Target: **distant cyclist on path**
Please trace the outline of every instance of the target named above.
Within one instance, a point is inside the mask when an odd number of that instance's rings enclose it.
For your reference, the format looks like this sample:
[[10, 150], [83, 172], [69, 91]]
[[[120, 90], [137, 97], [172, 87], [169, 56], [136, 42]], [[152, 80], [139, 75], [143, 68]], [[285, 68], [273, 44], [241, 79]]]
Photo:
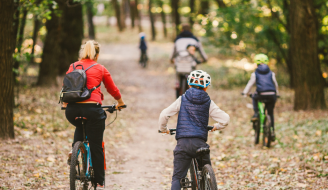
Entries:
[[257, 65], [257, 69], [251, 75], [251, 77], [246, 86], [243, 92], [244, 96], [248, 94], [254, 84], [256, 84], [256, 93], [252, 95], [253, 103], [254, 114], [251, 120], [255, 122], [258, 118], [258, 100], [266, 100], [265, 106], [266, 106], [269, 115], [272, 121], [271, 120], [273, 131], [272, 136], [272, 140], [275, 140], [274, 121], [274, 109], [277, 97], [279, 95], [278, 88], [278, 84], [276, 80], [275, 73], [271, 71], [268, 66], [269, 60], [268, 56], [264, 54], [258, 54], [254, 57], [254, 61]]

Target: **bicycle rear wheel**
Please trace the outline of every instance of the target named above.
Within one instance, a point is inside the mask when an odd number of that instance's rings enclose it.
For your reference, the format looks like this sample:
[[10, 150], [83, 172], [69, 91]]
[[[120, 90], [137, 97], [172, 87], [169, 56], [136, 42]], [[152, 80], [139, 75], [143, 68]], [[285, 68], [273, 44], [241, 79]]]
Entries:
[[203, 167], [202, 171], [201, 188], [201, 190], [217, 190], [217, 185], [215, 175], [213, 170], [211, 166], [212, 165], [207, 164]]
[[255, 134], [255, 138], [254, 141], [255, 139], [255, 144], [259, 144], [260, 131], [260, 127], [259, 118], [257, 121], [253, 121], [253, 128], [255, 133], [254, 136]]
[[272, 131], [270, 130], [272, 130], [271, 125], [271, 119], [269, 115], [266, 115], [266, 117], [263, 127], [263, 146], [265, 146], [269, 148], [271, 144], [271, 135]]
[[72, 154], [70, 166], [70, 190], [88, 190], [88, 183], [85, 175], [87, 164], [86, 162], [87, 158], [87, 153], [84, 145], [83, 142], [79, 141], [74, 144], [74, 146], [72, 152]]
[[196, 190], [197, 188], [197, 182], [198, 184], [197, 177], [197, 172], [196, 170], [198, 169], [195, 170], [196, 167], [194, 161], [192, 161], [190, 165], [189, 172], [190, 172], [191, 184], [191, 188], [192, 190]]
[[183, 76], [181, 86], [181, 95], [185, 93], [187, 89], [187, 80], [185, 76]]

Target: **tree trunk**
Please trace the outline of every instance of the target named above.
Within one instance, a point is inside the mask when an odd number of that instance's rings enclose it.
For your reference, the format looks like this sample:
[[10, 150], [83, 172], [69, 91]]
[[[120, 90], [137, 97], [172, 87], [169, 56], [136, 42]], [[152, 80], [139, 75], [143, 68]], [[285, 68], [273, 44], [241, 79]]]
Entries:
[[149, 14], [151, 26], [152, 40], [153, 41], [155, 41], [156, 37], [155, 22], [154, 15], [151, 11], [152, 5], [152, 0], [149, 0], [149, 8], [148, 6], [149, 10], [148, 9], [149, 13]]
[[[94, 17], [93, 8], [93, 2], [91, 1], [87, 1], [89, 2], [86, 2], [87, 15], [88, 25], [89, 39], [90, 39], [94, 40], [95, 38], [95, 27], [93, 21], [93, 15]], [[82, 12], [82, 9], [81, 10]]]
[[126, 22], [125, 24], [126, 18], [126, 8], [125, 10], [126, 6], [126, 0], [121, 0], [122, 3], [120, 9], [121, 7], [121, 15], [120, 13], [121, 19], [121, 25], [124, 30], [126, 27]]
[[59, 18], [54, 11], [55, 10], [50, 10], [52, 11], [51, 16], [51, 20], [46, 21], [46, 25], [47, 33], [45, 38], [43, 52], [42, 57], [42, 61], [40, 64], [39, 74], [38, 79], [37, 85], [42, 86], [50, 86], [55, 85], [57, 84], [56, 79], [58, 72], [59, 59], [61, 55], [60, 45], [61, 39], [61, 31], [60, 20]]
[[195, 0], [189, 0], [190, 11], [189, 18], [189, 23], [191, 27], [192, 27], [194, 23], [194, 19], [193, 18], [195, 15], [194, 16], [195, 12]]
[[128, 0], [129, 7], [130, 13], [131, 23], [131, 27], [134, 28], [135, 26], [135, 12], [134, 14], [135, 10], [135, 2], [133, 1]]
[[218, 4], [219, 8], [225, 8], [226, 6], [226, 4], [222, 1], [224, 0], [216, 0], [217, 4]]
[[138, 21], [138, 27], [140, 33], [142, 31], [141, 20], [141, 15], [140, 14], [137, 5], [138, 7], [138, 0], [135, 0], [135, 7], [134, 5], [135, 11], [135, 16], [137, 17]]
[[117, 0], [112, 0], [113, 6], [115, 10], [115, 13], [117, 21], [117, 25], [120, 32], [123, 31], [123, 28], [121, 24], [121, 16], [120, 5], [119, 5]]
[[[30, 56], [30, 63], [34, 63], [34, 61], [35, 47], [36, 43], [38, 34], [38, 32], [40, 28], [40, 21], [36, 15], [34, 15], [34, 25], [32, 37], [33, 43]], [[39, 5], [41, 0], [37, 0], [36, 3], [37, 7]]]
[[14, 132], [13, 118], [14, 94], [13, 95], [14, 84], [12, 72], [13, 60], [12, 55], [15, 49], [14, 42], [13, 34], [15, 27], [13, 24], [13, 17], [15, 13], [14, 2], [15, 1], [10, 0], [6, 1], [0, 1], [0, 24], [1, 28], [0, 33], [0, 82], [1, 80], [0, 87], [0, 139], [6, 139], [15, 137]]
[[83, 22], [82, 7], [81, 3], [71, 3], [70, 4], [75, 6], [68, 7], [65, 3], [65, 5], [61, 19], [61, 29], [62, 27], [61, 36], [61, 56], [57, 60], [59, 59], [59, 75], [65, 75], [70, 65], [78, 60], [80, 50], [83, 37]]
[[316, 15], [313, 0], [290, 0], [290, 36], [291, 64], [292, 64], [295, 94], [294, 106], [294, 110], [304, 110], [325, 108], [326, 106], [324, 96], [324, 84], [322, 78], [322, 74], [318, 57], [318, 43], [317, 36]]
[[181, 22], [180, 21], [180, 15], [178, 11], [179, 5], [179, 0], [172, 0], [173, 7], [171, 8], [174, 10], [172, 10], [174, 13], [174, 18], [175, 24], [176, 36], [179, 32], [179, 26]]
[[30, 58], [30, 63], [34, 63], [34, 61], [35, 47], [37, 40], [38, 32], [40, 28], [40, 20], [36, 17], [34, 17], [34, 25], [33, 34], [32, 38], [33, 42]]
[[[26, 23], [26, 19], [27, 13], [28, 12], [26, 8], [24, 8], [22, 12], [22, 16], [19, 28], [18, 41], [16, 45], [18, 51], [18, 55], [20, 55], [21, 51], [22, 44], [24, 39], [24, 31]], [[15, 59], [14, 62], [14, 67], [13, 65], [14, 73], [13, 71], [14, 81], [15, 81], [18, 74], [18, 70], [20, 63], [21, 62], [17, 59]]]
[[162, 11], [161, 12], [161, 16], [163, 27], [163, 33], [165, 38], [167, 38], [167, 34], [166, 23], [166, 17], [163, 7], [163, 1], [161, 0], [159, 0], [159, 6], [161, 7]]
[[200, 14], [204, 14], [202, 15], [208, 14], [209, 10], [209, 0], [201, 0], [200, 9]]

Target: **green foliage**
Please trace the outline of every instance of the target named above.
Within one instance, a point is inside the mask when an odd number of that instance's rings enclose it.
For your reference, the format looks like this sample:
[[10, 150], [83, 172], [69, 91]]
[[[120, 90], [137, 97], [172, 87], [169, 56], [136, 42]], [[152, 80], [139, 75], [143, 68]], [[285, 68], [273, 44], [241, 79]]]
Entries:
[[285, 27], [283, 23], [273, 17], [271, 10], [276, 11], [273, 13], [278, 14], [279, 18], [284, 19], [282, 4], [280, 1], [277, 1], [274, 7], [270, 9], [268, 4], [263, 1], [259, 1], [257, 5], [251, 2], [239, 1], [235, 5], [224, 8], [221, 8], [214, 12], [210, 12], [206, 17], [198, 17], [198, 22], [202, 25], [203, 31], [202, 31], [207, 37], [210, 43], [218, 47], [221, 47], [221, 53], [226, 54], [233, 54], [237, 53], [248, 56], [259, 53], [266, 53], [270, 58], [275, 57], [284, 58], [288, 47], [287, 43], [288, 41], [288, 35]]
[[[227, 55], [240, 55], [250, 57], [258, 53], [264, 53], [268, 55], [270, 59], [274, 58], [278, 60], [277, 64], [285, 63], [284, 66], [288, 61], [289, 35], [290, 27], [288, 20], [288, 11], [289, 1], [273, 0], [243, 1], [245, 0], [236, 0], [232, 1], [225, 1], [227, 7], [216, 9], [205, 16], [199, 15], [197, 17], [198, 27], [201, 34], [207, 37], [209, 43], [221, 48], [220, 53]], [[328, 15], [328, 4], [326, 1], [316, 0], [315, 5], [318, 28], [318, 55], [322, 64], [328, 65]]]

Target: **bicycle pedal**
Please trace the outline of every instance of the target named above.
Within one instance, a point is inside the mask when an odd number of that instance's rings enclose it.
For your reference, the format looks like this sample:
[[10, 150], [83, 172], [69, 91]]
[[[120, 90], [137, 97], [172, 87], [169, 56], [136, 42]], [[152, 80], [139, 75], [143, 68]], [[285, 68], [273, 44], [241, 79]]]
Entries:
[[192, 181], [188, 181], [190, 180], [187, 178], [182, 178], [180, 181], [181, 188], [191, 188], [192, 187], [191, 184], [192, 186]]

